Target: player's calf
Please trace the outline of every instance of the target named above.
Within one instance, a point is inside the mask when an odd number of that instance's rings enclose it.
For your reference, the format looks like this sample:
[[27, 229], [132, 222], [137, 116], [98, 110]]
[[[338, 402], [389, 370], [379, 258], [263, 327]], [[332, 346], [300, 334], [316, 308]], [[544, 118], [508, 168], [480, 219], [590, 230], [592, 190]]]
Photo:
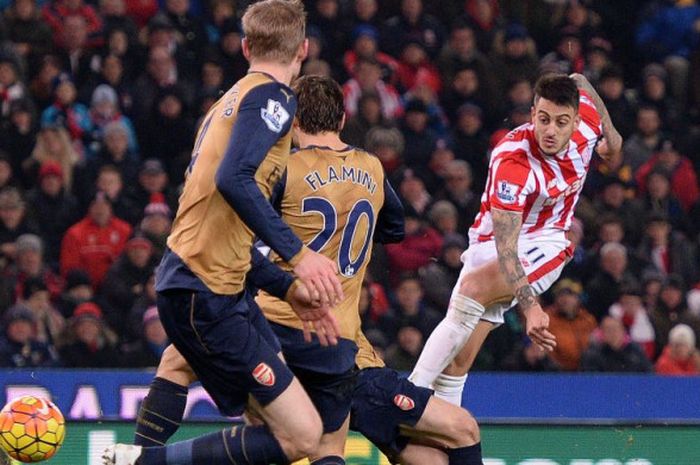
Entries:
[[197, 379], [186, 361], [173, 345], [169, 345], [163, 353], [156, 375], [150, 386], [148, 395], [144, 399], [139, 409], [134, 440], [134, 444], [146, 447], [163, 446], [178, 429], [183, 417], [187, 399], [188, 386]]

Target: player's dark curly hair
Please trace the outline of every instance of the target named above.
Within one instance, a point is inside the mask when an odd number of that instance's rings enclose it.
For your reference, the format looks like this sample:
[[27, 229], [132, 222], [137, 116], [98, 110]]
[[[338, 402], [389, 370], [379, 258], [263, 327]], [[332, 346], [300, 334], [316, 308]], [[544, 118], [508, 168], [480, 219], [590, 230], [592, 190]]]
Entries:
[[316, 134], [324, 132], [341, 132], [344, 113], [344, 103], [342, 90], [338, 83], [331, 78], [310, 75], [299, 77], [292, 86], [298, 101], [296, 116], [300, 129], [309, 134]]
[[579, 93], [578, 88], [574, 80], [567, 75], [559, 74], [546, 74], [539, 78], [535, 85], [534, 94], [535, 92], [535, 104], [540, 97], [562, 106], [569, 106], [573, 107], [575, 111], [578, 111], [579, 103]]

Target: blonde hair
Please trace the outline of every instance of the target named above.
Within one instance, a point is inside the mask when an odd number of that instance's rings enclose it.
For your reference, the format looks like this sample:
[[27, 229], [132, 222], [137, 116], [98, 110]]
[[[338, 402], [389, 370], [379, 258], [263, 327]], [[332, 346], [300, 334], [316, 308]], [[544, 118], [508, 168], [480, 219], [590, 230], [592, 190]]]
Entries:
[[[32, 152], [31, 158], [36, 161], [40, 165], [49, 160], [54, 161], [60, 164], [63, 172], [64, 185], [66, 189], [70, 189], [72, 185], [72, 179], [73, 169], [80, 159], [79, 155], [74, 149], [67, 131], [61, 127], [44, 127], [38, 134], [36, 143]], [[54, 131], [59, 139], [62, 146], [60, 152], [56, 154], [50, 153], [47, 146], [45, 134], [50, 131]]]
[[297, 54], [305, 38], [305, 27], [306, 15], [303, 5], [300, 0], [265, 0], [253, 4], [248, 7], [242, 19], [243, 32], [250, 52], [251, 58], [264, 60], [277, 61], [287, 64], [291, 63]]

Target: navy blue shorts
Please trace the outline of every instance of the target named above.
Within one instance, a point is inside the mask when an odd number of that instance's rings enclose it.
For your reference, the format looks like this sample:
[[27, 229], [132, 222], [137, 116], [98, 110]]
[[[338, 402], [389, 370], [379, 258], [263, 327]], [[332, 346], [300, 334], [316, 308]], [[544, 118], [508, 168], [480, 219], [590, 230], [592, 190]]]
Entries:
[[401, 376], [394, 370], [387, 368], [368, 368], [360, 371], [358, 377], [352, 400], [350, 428], [362, 434], [383, 452], [392, 463], [398, 463], [398, 456], [409, 442], [410, 438], [401, 434], [400, 426], [414, 427], [422, 416], [432, 394], [432, 390], [416, 386]]
[[277, 398], [291, 383], [294, 375], [278, 356], [279, 346], [262, 313], [246, 292], [233, 296], [219, 295], [209, 292], [180, 289], [171, 289], [157, 293], [157, 304], [161, 321], [170, 340], [186, 360], [224, 415], [233, 416], [243, 414], [250, 393], [263, 407]]
[[279, 340], [286, 363], [305, 389], [322, 419], [324, 433], [331, 433], [339, 430], [350, 413], [352, 399], [357, 373], [354, 362], [357, 346], [353, 341], [341, 338], [337, 346], [329, 347], [322, 347], [315, 337], [311, 343], [304, 341], [302, 330], [270, 322], [270, 327]]
[[319, 414], [322, 420], [324, 434], [331, 433], [339, 430], [350, 413], [353, 392], [356, 380], [357, 370], [353, 369], [341, 374], [327, 374], [310, 371], [290, 365], [291, 370], [303, 386]]

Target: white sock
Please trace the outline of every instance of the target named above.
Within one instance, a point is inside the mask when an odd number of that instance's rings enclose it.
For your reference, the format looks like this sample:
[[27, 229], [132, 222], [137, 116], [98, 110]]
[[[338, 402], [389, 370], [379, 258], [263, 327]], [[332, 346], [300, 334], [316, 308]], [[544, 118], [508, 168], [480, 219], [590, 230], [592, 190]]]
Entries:
[[415, 368], [408, 379], [417, 386], [429, 387], [437, 377], [456, 356], [471, 335], [485, 310], [484, 306], [469, 297], [458, 295], [452, 298], [446, 316], [438, 325], [430, 336], [423, 349]]
[[469, 374], [465, 374], [461, 376], [448, 375], [443, 373], [440, 373], [433, 383], [433, 388], [435, 392], [435, 396], [460, 407], [462, 403], [462, 396], [464, 385]]

